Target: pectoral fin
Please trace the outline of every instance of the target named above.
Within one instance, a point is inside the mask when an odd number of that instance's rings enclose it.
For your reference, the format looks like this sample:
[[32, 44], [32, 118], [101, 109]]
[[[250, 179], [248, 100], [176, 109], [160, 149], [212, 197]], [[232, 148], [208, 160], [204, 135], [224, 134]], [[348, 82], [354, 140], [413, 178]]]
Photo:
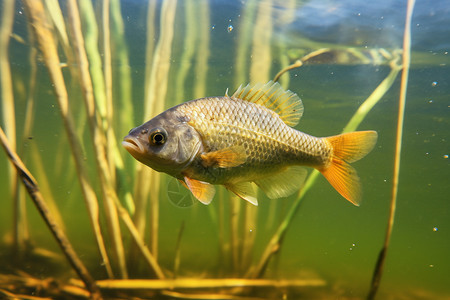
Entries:
[[247, 157], [244, 146], [233, 146], [231, 147], [211, 152], [205, 153], [201, 155], [203, 165], [207, 167], [216, 166], [222, 168], [226, 168], [238, 166], [246, 162]]
[[267, 196], [271, 199], [275, 199], [289, 196], [297, 190], [302, 186], [308, 172], [304, 168], [297, 166], [293, 166], [287, 168], [283, 171], [275, 175], [266, 177], [255, 181], [259, 188], [261, 188]]
[[215, 187], [209, 183], [196, 180], [192, 179], [188, 177], [184, 177], [184, 181], [187, 187], [192, 193], [196, 199], [197, 199], [202, 203], [206, 205], [210, 204], [215, 194]]
[[240, 182], [242, 183], [226, 184], [225, 186], [226, 188], [234, 193], [239, 197], [247, 201], [256, 206], [258, 205], [258, 202], [256, 196], [256, 192], [254, 186], [251, 182]]

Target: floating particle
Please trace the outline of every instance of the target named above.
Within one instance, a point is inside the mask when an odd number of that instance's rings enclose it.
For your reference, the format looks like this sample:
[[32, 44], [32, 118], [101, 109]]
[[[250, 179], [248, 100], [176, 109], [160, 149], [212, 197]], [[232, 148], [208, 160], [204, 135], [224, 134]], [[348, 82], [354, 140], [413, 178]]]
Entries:
[[429, 100], [428, 103], [432, 104], [433, 102], [433, 100]]
[[429, 267], [432, 268], [435, 266], [432, 264], [430, 264]]
[[447, 155], [443, 155], [444, 160], [445, 159], [448, 159], [449, 157], [449, 155], [445, 154]]
[[230, 25], [227, 27], [227, 31], [230, 32], [234, 29], [232, 25]]
[[436, 232], [438, 231], [438, 227], [433, 227], [433, 231]]
[[212, 25], [211, 28], [213, 31], [215, 29], [215, 25]]
[[434, 87], [435, 86], [437, 86], [438, 82], [437, 81], [434, 81], [430, 84]]

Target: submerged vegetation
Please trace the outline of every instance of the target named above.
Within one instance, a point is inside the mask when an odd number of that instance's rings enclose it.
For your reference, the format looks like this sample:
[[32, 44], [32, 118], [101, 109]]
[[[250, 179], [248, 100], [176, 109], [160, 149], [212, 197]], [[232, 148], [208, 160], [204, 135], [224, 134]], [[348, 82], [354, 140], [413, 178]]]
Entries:
[[[314, 171], [290, 204], [272, 201], [265, 222], [258, 221], [260, 211], [222, 190], [216, 196], [215, 204], [205, 208], [219, 245], [206, 245], [187, 230], [184, 220], [168, 232], [161, 227], [170, 222], [171, 214], [180, 214], [181, 207], [170, 206], [170, 213], [163, 214], [169, 201], [167, 194], [168, 178], [134, 161], [120, 146], [121, 139], [132, 127], [185, 100], [208, 96], [208, 87], [213, 81], [207, 74], [212, 74], [209, 21], [211, 17], [210, 4], [204, 0], [200, 6], [194, 1], [149, 1], [146, 14], [145, 61], [142, 97], [132, 89], [133, 76], [125, 35], [124, 21], [119, 0], [87, 1], [69, 0], [62, 4], [54, 0], [25, 0], [16, 2], [4, 0], [2, 4], [1, 42], [0, 46], [2, 105], [1, 141], [12, 164], [8, 164], [8, 199], [14, 227], [4, 232], [8, 251], [1, 253], [4, 267], [0, 272], [0, 294], [10, 298], [39, 299], [47, 297], [136, 299], [154, 297], [190, 299], [269, 299], [289, 297], [328, 298], [323, 288], [330, 283], [312, 272], [299, 273], [299, 277], [287, 279], [269, 270], [283, 247], [286, 233], [299, 210], [303, 197], [314, 185], [319, 173]], [[305, 65], [326, 64], [389, 66], [390, 72], [361, 105], [342, 131], [353, 132], [392, 86], [407, 61], [402, 54], [410, 51], [335, 46], [307, 41], [297, 49], [287, 49], [282, 45], [272, 46], [271, 37], [275, 25], [272, 1], [249, 0], [242, 6], [241, 23], [235, 49], [235, 66], [229, 71], [235, 86], [249, 82], [279, 81], [284, 87], [289, 88], [289, 72]], [[38, 84], [51, 83], [53, 97], [57, 105], [61, 128], [58, 132], [59, 140], [52, 139], [55, 164], [49, 163], [32, 137], [40, 134], [35, 130], [48, 130], [47, 124], [36, 124], [36, 108], [41, 105]], [[65, 255], [68, 265], [55, 250], [38, 247], [30, 229], [28, 199], [32, 199]], [[60, 207], [65, 200], [53, 177], [57, 177], [66, 184], [73, 181], [74, 194], [84, 201], [84, 219], [90, 226], [70, 229], [69, 212], [63, 212]], [[8, 59], [11, 38], [16, 43], [24, 43], [29, 54], [26, 71], [22, 74], [11, 72]], [[187, 242], [194, 247], [209, 247], [211, 267], [194, 262], [192, 270], [183, 260], [200, 259], [192, 254], [182, 256]], [[94, 236], [97, 254], [84, 250], [88, 247], [71, 240], [77, 230], [88, 232]], [[22, 6], [29, 25], [19, 33], [13, 32], [14, 5]], [[278, 21], [288, 24], [294, 20], [295, 6], [292, 1], [278, 2], [283, 8]], [[44, 276], [29, 269], [29, 265], [49, 264], [56, 267]], [[203, 215], [198, 205], [182, 211], [188, 221]], [[24, 105], [24, 124], [18, 126], [15, 116]], [[268, 229], [262, 240], [253, 230], [262, 226]], [[160, 246], [171, 234], [172, 248], [168, 251]], [[14, 80], [22, 82], [25, 92], [12, 84]], [[184, 27], [183, 35], [176, 31], [180, 19]], [[402, 97], [404, 102], [407, 78], [402, 83]], [[400, 153], [401, 135], [400, 130], [397, 147], [397, 160]], [[173, 197], [186, 197], [181, 190]], [[370, 299], [377, 293], [374, 287]]]

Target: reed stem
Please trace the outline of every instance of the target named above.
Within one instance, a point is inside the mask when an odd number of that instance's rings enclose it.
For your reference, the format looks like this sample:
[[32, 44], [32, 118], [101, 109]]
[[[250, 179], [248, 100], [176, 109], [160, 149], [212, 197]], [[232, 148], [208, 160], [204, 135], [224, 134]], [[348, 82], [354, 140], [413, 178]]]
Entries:
[[58, 243], [62, 251], [91, 294], [91, 299], [102, 299], [99, 289], [88, 271], [74, 250], [70, 242], [53, 217], [47, 205], [40, 192], [37, 182], [18, 156], [12, 148], [2, 128], [0, 126], [0, 138], [2, 145], [10, 160], [13, 164], [36, 207]]
[[185, 279], [148, 280], [144, 279], [128, 280], [100, 280], [95, 283], [102, 289], [114, 290], [115, 289], [155, 289], [159, 290], [164, 289], [188, 289], [211, 288], [216, 288], [253, 287], [285, 287], [289, 286], [300, 287], [325, 286], [325, 281], [318, 279], [296, 280], [281, 280], [259, 279], [224, 278], [222, 279], [192, 279], [189, 278]]
[[103, 238], [100, 230], [98, 202], [97, 198], [88, 178], [80, 141], [77, 137], [72, 115], [69, 110], [67, 89], [66, 88], [64, 79], [61, 71], [59, 58], [54, 39], [51, 31], [51, 27], [48, 23], [42, 2], [38, 0], [24, 0], [24, 1], [37, 42], [42, 53], [53, 85], [60, 111], [75, 163], [78, 178], [88, 211], [100, 252], [105, 248]]
[[249, 0], [244, 2], [244, 6], [240, 23], [240, 28], [237, 46], [235, 67], [234, 82], [235, 86], [238, 86], [244, 83], [249, 81], [248, 77], [249, 71], [249, 63], [251, 56], [250, 50], [251, 48], [252, 34], [255, 27], [254, 24], [257, 5], [257, 0]]
[[409, 72], [411, 49], [411, 23], [415, 2], [415, 0], [408, 0], [407, 5], [403, 44], [403, 49], [401, 82], [399, 100], [399, 105], [397, 126], [393, 175], [393, 181], [391, 194], [390, 209], [384, 244], [379, 254], [373, 276], [369, 293], [367, 299], [369, 300], [373, 300], [375, 297], [379, 287], [383, 271], [386, 257], [389, 246], [394, 224], [396, 208], [398, 189], [400, 166], [402, 144], [402, 140], [404, 117]]
[[197, 23], [203, 25], [196, 27], [199, 33], [197, 41], [198, 45], [197, 52], [195, 57], [194, 74], [196, 74], [196, 82], [194, 86], [194, 99], [204, 97], [206, 93], [206, 88], [208, 85], [208, 69], [209, 65], [208, 62], [210, 55], [210, 36], [211, 32], [209, 27], [203, 24], [209, 24], [210, 22], [209, 2], [205, 0], [205, 3], [203, 3], [197, 7], [196, 13]]
[[[127, 46], [125, 38], [124, 25], [119, 0], [110, 0], [112, 48], [113, 75], [116, 74], [116, 83], [120, 91], [119, 96], [113, 99], [114, 104], [121, 109], [114, 112], [115, 119], [114, 128], [119, 129], [115, 132], [120, 136], [114, 136], [113, 150], [112, 158], [115, 163], [118, 191], [128, 211], [133, 215], [135, 212], [135, 205], [132, 193], [132, 185], [128, 184], [127, 177], [130, 172], [125, 172], [125, 164], [119, 149], [117, 141], [121, 139], [124, 132], [132, 128], [134, 116], [132, 99], [131, 74]], [[113, 126], [112, 122], [109, 126]]]
[[103, 0], [102, 6], [102, 10], [103, 52], [103, 67], [106, 107], [106, 122], [107, 126], [106, 131], [106, 152], [107, 162], [109, 166], [109, 172], [111, 183], [114, 187], [116, 181], [115, 174], [115, 162], [114, 155], [118, 154], [113, 151], [116, 145], [116, 141], [113, 129], [113, 120], [114, 110], [112, 90], [112, 81], [111, 50], [110, 17], [110, 0]]
[[[117, 84], [120, 89], [120, 93], [118, 98], [120, 110], [115, 113], [116, 118], [118, 122], [116, 127], [120, 129], [126, 128], [127, 129], [132, 127], [134, 114], [133, 109], [132, 95], [131, 76], [127, 45], [125, 37], [126, 37], [123, 18], [121, 13], [120, 0], [110, 0], [111, 28], [111, 34], [113, 43], [112, 46], [112, 59], [116, 62], [113, 67], [117, 65], [119, 82]], [[156, 1], [150, 1], [149, 5], [155, 5]], [[121, 138], [123, 134], [119, 132]]]
[[[10, 140], [11, 146], [15, 151], [16, 148], [16, 130], [15, 109], [11, 71], [9, 60], [9, 46], [12, 30], [14, 18], [14, 11], [15, 1], [3, 0], [0, 34], [0, 77], [3, 121], [6, 134]], [[12, 165], [8, 165], [9, 181], [9, 189], [11, 193], [11, 199], [14, 199], [14, 245], [16, 253], [24, 251], [25, 246], [24, 233], [25, 229], [21, 220], [24, 220], [23, 212], [17, 192], [17, 174]]]
[[[92, 144], [95, 145], [94, 150], [96, 154], [96, 161], [98, 170], [100, 177], [102, 189], [107, 209], [110, 213], [109, 223], [112, 229], [113, 241], [118, 258], [122, 276], [126, 278], [127, 274], [124, 260], [123, 247], [117, 240], [121, 241], [120, 232], [118, 228], [117, 214], [113, 204], [110, 199], [114, 193], [111, 180], [109, 176], [110, 172], [106, 160], [105, 137], [103, 132], [97, 121], [97, 118], [92, 83], [88, 67], [89, 63], [84, 47], [84, 40], [82, 35], [80, 19], [78, 8], [75, 0], [68, 0], [68, 6], [69, 20], [72, 33], [74, 46], [76, 50], [76, 59], [79, 70], [84, 102], [90, 130], [91, 134]], [[100, 249], [103, 261], [109, 277], [114, 277], [108, 257], [105, 249], [102, 246]], [[112, 219], [115, 215], [115, 219], [111, 220]]]
[[255, 21], [254, 32], [252, 38], [252, 51], [250, 71], [250, 83], [265, 82], [270, 78], [271, 62], [272, 58], [271, 51], [271, 38], [273, 29], [272, 18], [272, 6], [273, 8], [272, 0], [262, 0], [259, 4], [257, 10], [257, 17]]
[[[146, 97], [144, 107], [144, 121], [146, 121], [155, 114], [163, 111], [168, 87], [169, 70], [170, 70], [175, 16], [177, 5], [177, 0], [167, 0], [162, 3], [161, 12], [161, 20], [159, 40], [153, 55], [152, 66], [150, 70], [150, 76], [146, 78]], [[159, 198], [160, 174], [148, 168], [141, 168], [138, 176], [136, 182], [140, 190], [139, 195], [142, 200], [150, 196], [150, 249], [157, 259], [158, 247], [159, 207]]]

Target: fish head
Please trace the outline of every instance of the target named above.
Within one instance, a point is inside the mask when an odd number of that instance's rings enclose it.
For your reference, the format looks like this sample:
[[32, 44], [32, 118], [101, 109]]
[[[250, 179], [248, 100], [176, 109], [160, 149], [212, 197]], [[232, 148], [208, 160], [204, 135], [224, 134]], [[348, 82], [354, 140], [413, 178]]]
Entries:
[[140, 126], [133, 129], [124, 138], [122, 144], [125, 148], [135, 159], [157, 171], [164, 172], [176, 177], [190, 164], [199, 152], [202, 146], [201, 138], [197, 131], [188, 123], [188, 118], [181, 116], [175, 110], [168, 110]]

